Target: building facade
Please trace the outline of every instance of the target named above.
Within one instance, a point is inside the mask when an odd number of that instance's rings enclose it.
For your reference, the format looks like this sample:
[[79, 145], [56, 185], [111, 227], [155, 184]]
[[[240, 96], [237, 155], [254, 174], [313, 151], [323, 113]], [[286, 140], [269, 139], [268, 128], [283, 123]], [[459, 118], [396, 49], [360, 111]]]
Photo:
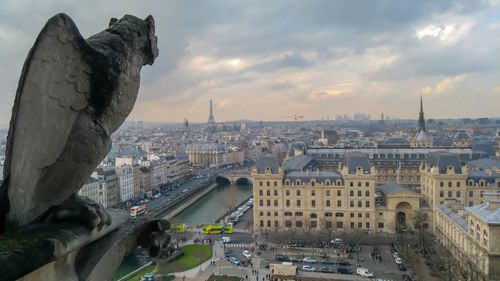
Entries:
[[195, 144], [187, 144], [185, 150], [188, 156], [190, 162], [193, 167], [204, 167], [202, 168], [211, 167], [218, 167], [223, 164], [223, 156], [225, 149], [223, 145], [215, 143], [197, 143]]
[[[286, 164], [286, 171], [279, 167], [277, 159], [270, 154], [266, 154], [261, 157], [252, 172], [254, 207], [254, 231], [259, 232], [289, 231], [306, 232], [365, 232], [369, 233], [382, 232], [394, 233], [398, 214], [410, 218], [402, 221], [404, 227], [411, 227], [411, 210], [420, 210], [420, 195], [404, 188], [399, 185], [395, 188], [382, 190], [384, 197], [378, 202], [376, 183], [377, 178], [376, 169], [371, 166], [367, 156], [361, 153], [352, 153], [346, 156], [338, 172], [332, 171], [309, 170], [306, 166], [312, 163], [302, 155], [298, 155], [305, 160], [296, 162], [300, 169], [295, 169]], [[408, 205], [412, 206], [408, 209], [403, 209]]]
[[117, 179], [118, 179], [119, 195], [119, 202], [126, 202], [134, 197], [134, 180], [133, 175], [134, 175], [132, 166], [127, 164], [122, 164], [121, 166], [115, 167]]
[[79, 196], [80, 195], [87, 197], [92, 200], [96, 202], [99, 202], [99, 181], [93, 178], [89, 178], [87, 182], [82, 186], [79, 192]]

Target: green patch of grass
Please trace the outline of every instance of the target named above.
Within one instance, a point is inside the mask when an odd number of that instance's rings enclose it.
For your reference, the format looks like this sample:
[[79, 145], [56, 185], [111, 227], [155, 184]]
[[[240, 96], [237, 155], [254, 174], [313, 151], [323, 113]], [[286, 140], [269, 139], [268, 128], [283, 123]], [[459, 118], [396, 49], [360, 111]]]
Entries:
[[206, 281], [238, 281], [243, 280], [239, 277], [229, 276], [225, 276], [213, 275]]
[[176, 259], [165, 265], [158, 265], [158, 274], [166, 274], [176, 272], [180, 272], [188, 270], [193, 268], [199, 265], [208, 260], [212, 257], [212, 246], [208, 245], [187, 245], [182, 248], [183, 254]]

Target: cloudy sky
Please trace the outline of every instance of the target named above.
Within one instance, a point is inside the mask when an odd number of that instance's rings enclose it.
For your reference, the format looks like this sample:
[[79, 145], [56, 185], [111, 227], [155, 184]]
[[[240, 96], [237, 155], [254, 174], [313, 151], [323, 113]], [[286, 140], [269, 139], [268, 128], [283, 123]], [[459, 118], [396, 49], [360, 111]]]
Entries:
[[484, 117], [500, 117], [500, 2], [496, 1], [311, 1], [192, 1], [60, 0], [31, 1], [1, 0], [0, 6], [0, 124], [8, 122], [21, 68], [28, 51], [46, 20], [56, 13], [63, 12], [72, 17], [85, 38], [106, 28], [110, 18], [131, 14], [144, 18], [150, 14], [155, 17], [160, 53], [155, 65], [144, 67], [139, 98], [129, 120], [181, 122], [185, 117], [192, 122], [207, 122], [209, 98], [214, 100], [215, 117], [218, 122], [242, 119], [267, 120], [285, 120], [296, 113], [308, 119], [333, 118], [339, 114], [366, 113], [377, 119], [382, 111], [390, 117], [417, 118], [419, 94], [422, 88], [427, 118]]

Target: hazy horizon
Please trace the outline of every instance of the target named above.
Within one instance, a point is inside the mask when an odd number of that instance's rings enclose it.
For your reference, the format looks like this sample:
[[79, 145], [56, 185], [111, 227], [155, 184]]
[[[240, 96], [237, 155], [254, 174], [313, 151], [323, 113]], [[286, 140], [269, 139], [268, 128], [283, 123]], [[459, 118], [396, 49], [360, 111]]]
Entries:
[[303, 115], [305, 120], [334, 119], [336, 115], [370, 114], [372, 119], [379, 119], [381, 113], [394, 118], [417, 119], [420, 94], [422, 90], [426, 119], [497, 117], [500, 103], [500, 71], [498, 57], [500, 50], [500, 1], [494, 1], [279, 1], [257, 1], [245, 2], [223, 1], [198, 2], [194, 1], [105, 1], [11, 1], [0, 2], [0, 82], [3, 86], [0, 95], [0, 124], [8, 124], [21, 69], [28, 52], [46, 21], [56, 13], [65, 12], [72, 18], [85, 38], [105, 29], [110, 18], [131, 14], [144, 18], [151, 13], [155, 18], [160, 54], [154, 65], [143, 67], [139, 97], [129, 120], [134, 121], [181, 123], [185, 118], [194, 123], [207, 122], [209, 100], [213, 98], [215, 119], [219, 122], [245, 119], [250, 120], [287, 121], [286, 116]]

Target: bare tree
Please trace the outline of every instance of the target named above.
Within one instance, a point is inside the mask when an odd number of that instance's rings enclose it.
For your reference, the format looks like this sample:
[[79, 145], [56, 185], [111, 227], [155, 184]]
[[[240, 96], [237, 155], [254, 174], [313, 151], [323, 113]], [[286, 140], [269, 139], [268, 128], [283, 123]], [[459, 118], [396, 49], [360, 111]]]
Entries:
[[477, 255], [469, 256], [460, 255], [458, 259], [460, 261], [457, 267], [457, 274], [459, 278], [458, 280], [465, 281], [486, 281], [487, 279], [483, 272], [482, 273], [481, 267], [483, 266], [484, 260]]
[[439, 258], [439, 264], [438, 268], [442, 271], [441, 280], [446, 281], [456, 281], [457, 279], [457, 271], [456, 271], [458, 263], [456, 257], [454, 257], [448, 249], [441, 245], [438, 245], [437, 249], [437, 253]]
[[425, 236], [426, 232], [425, 228], [425, 224], [427, 220], [427, 214], [421, 211], [417, 211], [414, 215], [414, 226], [417, 231], [418, 237], [418, 243], [420, 246], [425, 248], [427, 246], [425, 242]]
[[218, 197], [218, 201], [225, 209], [226, 213], [228, 213], [233, 210], [238, 206], [239, 202], [237, 202], [238, 196], [238, 192], [234, 189], [228, 188], [230, 189], [228, 189], [224, 191], [224, 195]]

